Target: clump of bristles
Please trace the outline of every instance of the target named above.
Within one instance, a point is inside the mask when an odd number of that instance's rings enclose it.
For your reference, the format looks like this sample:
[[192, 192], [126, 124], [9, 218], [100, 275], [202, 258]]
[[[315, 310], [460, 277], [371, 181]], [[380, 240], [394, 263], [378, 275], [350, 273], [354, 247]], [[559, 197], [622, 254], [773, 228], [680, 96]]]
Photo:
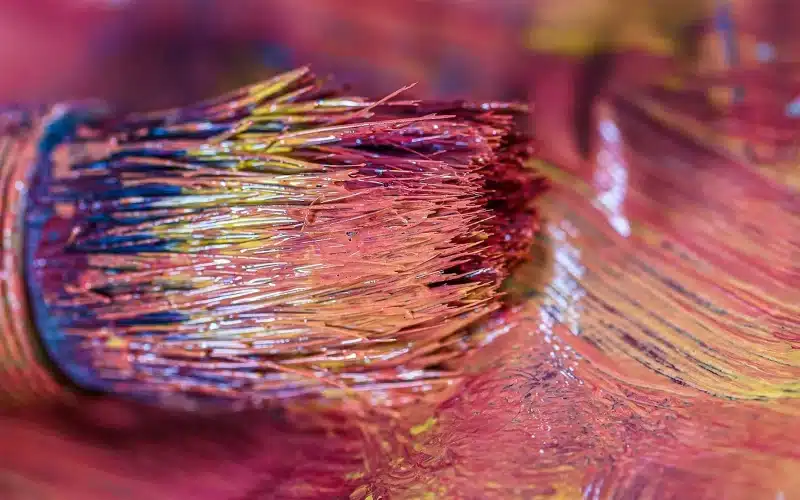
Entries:
[[423, 394], [442, 390], [461, 376], [458, 362], [474, 345], [467, 328], [502, 307], [499, 288], [511, 264], [524, 256], [537, 227], [532, 201], [542, 182], [522, 170], [529, 146], [513, 124], [523, 108], [508, 104], [437, 103], [390, 98], [374, 101], [330, 93], [304, 68], [208, 102], [177, 110], [129, 117], [104, 131], [93, 130], [94, 150], [106, 148], [101, 157], [69, 163], [69, 171], [56, 177], [46, 196], [37, 201], [58, 208], [37, 251], [34, 272], [50, 317], [56, 319], [58, 339], [49, 341], [54, 359], [83, 386], [138, 397], [159, 397], [177, 394], [254, 404], [278, 398], [361, 393], [380, 404], [400, 404]]

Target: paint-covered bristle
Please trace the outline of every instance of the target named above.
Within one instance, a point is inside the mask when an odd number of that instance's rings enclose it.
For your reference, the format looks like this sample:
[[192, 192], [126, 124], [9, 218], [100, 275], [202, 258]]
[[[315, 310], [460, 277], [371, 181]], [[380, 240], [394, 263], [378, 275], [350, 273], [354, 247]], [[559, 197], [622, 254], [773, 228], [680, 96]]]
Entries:
[[367, 394], [375, 403], [400, 404], [423, 393], [440, 392], [460, 377], [459, 361], [471, 347], [469, 327], [501, 307], [499, 287], [513, 261], [521, 258], [537, 227], [532, 203], [542, 183], [521, 167], [528, 145], [515, 130], [514, 118], [523, 110], [511, 105], [410, 101], [396, 95], [376, 102], [327, 92], [306, 69], [301, 69], [190, 108], [138, 115], [83, 134], [91, 153], [55, 161], [56, 176], [36, 199], [33, 210], [52, 209], [31, 259], [34, 297], [40, 297], [40, 328], [55, 361], [81, 386], [144, 398], [179, 397], [259, 403], [269, 399], [316, 395]]

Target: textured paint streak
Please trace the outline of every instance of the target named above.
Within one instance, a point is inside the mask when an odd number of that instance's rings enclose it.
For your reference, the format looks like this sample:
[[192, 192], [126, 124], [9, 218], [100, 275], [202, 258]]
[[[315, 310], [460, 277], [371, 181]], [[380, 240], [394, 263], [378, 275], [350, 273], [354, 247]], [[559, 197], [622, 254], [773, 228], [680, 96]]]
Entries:
[[[637, 188], [624, 202], [626, 212], [637, 214], [633, 239], [623, 242], [590, 214], [573, 227], [578, 248], [589, 246], [597, 251], [582, 253], [581, 265], [587, 270], [581, 282], [583, 310], [580, 339], [592, 345], [584, 354], [600, 353], [612, 360], [631, 358], [675, 382], [728, 398], [757, 400], [794, 398], [800, 395], [797, 376], [800, 366], [797, 348], [799, 260], [798, 212], [800, 201], [793, 190], [778, 186], [743, 166], [732, 163], [684, 139], [670, 129], [663, 128], [638, 110], [618, 102], [616, 118], [626, 140], [626, 160], [637, 168], [630, 173]], [[574, 181], [563, 196], [580, 207], [580, 197], [573, 192], [587, 189]]]

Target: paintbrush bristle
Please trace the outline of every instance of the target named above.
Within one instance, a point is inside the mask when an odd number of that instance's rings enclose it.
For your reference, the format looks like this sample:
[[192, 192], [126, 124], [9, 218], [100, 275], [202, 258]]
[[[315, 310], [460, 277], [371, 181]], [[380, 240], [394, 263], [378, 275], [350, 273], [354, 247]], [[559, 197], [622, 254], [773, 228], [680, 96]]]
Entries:
[[32, 256], [33, 298], [41, 298], [39, 325], [51, 354], [62, 370], [83, 387], [141, 398], [182, 398], [238, 401], [249, 405], [280, 398], [367, 393], [373, 403], [394, 405], [447, 388], [462, 375], [458, 362], [472, 346], [468, 327], [502, 307], [499, 288], [512, 262], [524, 255], [537, 226], [531, 200], [539, 193], [542, 182], [521, 168], [528, 144], [516, 131], [514, 119], [521, 109], [511, 105], [400, 101], [394, 96], [377, 102], [329, 92], [304, 68], [210, 101], [178, 110], [133, 116], [92, 134], [81, 159], [69, 158], [34, 205], [53, 209]]

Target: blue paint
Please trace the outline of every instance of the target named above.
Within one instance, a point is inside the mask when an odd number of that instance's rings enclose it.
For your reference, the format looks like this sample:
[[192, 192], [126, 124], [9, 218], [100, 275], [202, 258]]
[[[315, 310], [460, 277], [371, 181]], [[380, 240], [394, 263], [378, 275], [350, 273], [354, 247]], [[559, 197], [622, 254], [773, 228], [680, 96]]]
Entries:
[[161, 312], [137, 316], [132, 318], [127, 318], [119, 321], [118, 323], [125, 326], [144, 325], [160, 325], [183, 322], [189, 319], [187, 315], [177, 312]]
[[136, 186], [117, 189], [113, 189], [97, 193], [94, 198], [96, 200], [114, 200], [132, 197], [153, 197], [176, 196], [182, 194], [182, 189], [177, 186], [158, 184], [146, 184], [144, 185]]

